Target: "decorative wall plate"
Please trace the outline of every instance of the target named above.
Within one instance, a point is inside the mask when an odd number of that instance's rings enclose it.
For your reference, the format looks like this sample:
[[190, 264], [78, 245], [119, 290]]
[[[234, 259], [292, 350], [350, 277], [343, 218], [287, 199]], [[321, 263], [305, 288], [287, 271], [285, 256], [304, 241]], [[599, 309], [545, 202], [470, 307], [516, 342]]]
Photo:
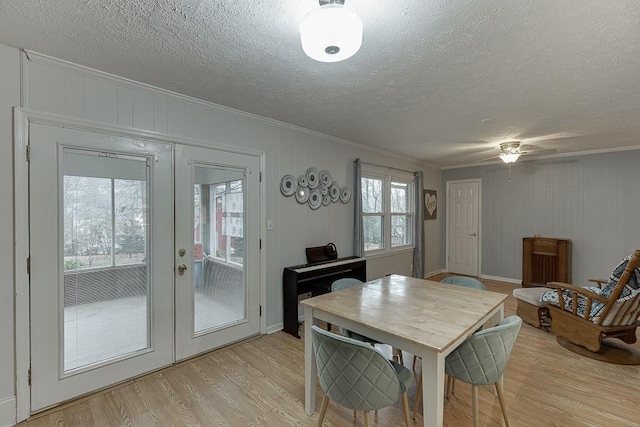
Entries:
[[350, 201], [351, 197], [351, 192], [349, 188], [347, 187], [342, 187], [340, 190], [340, 199], [342, 203], [347, 203]]
[[287, 174], [282, 179], [280, 188], [281, 192], [284, 196], [291, 196], [295, 193], [297, 184], [297, 180], [293, 175]]
[[308, 187], [308, 181], [306, 175], [300, 175], [298, 178], [298, 185], [301, 187]]
[[310, 208], [314, 210], [319, 208], [321, 206], [322, 202], [322, 196], [319, 189], [314, 189], [310, 191], [308, 203], [309, 203]]
[[296, 192], [295, 196], [298, 203], [303, 204], [307, 202], [309, 198], [309, 195], [310, 191], [307, 187], [299, 186], [296, 191]]
[[326, 195], [322, 195], [322, 205], [325, 206], [329, 205], [331, 203], [331, 199], [329, 195], [328, 194]]
[[317, 169], [313, 167], [309, 167], [306, 172], [306, 176], [309, 188], [316, 188], [319, 184], [319, 174]]
[[339, 200], [340, 196], [340, 188], [337, 182], [333, 182], [329, 188], [329, 195], [331, 199], [331, 201], [335, 203]]
[[321, 193], [323, 196], [328, 195], [328, 193], [329, 189], [327, 185], [321, 184], [319, 188]]
[[320, 183], [324, 185], [329, 186], [332, 184], [332, 177], [330, 173], [326, 170], [324, 170], [319, 173]]

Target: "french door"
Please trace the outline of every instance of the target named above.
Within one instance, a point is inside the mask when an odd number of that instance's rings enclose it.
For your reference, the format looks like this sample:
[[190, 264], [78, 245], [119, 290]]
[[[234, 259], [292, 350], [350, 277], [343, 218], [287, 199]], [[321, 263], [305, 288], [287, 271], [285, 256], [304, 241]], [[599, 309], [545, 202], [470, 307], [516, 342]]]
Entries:
[[111, 135], [56, 126], [32, 123], [29, 129], [30, 159], [29, 166], [31, 397], [31, 413], [142, 374], [259, 332], [259, 183], [259, 162], [257, 157]]
[[257, 204], [259, 191], [259, 157], [181, 145], [176, 148], [175, 204], [176, 226], [176, 248], [175, 252], [176, 278], [175, 293], [176, 309], [176, 359], [180, 360], [258, 333], [260, 312], [258, 279], [259, 275], [259, 208]]

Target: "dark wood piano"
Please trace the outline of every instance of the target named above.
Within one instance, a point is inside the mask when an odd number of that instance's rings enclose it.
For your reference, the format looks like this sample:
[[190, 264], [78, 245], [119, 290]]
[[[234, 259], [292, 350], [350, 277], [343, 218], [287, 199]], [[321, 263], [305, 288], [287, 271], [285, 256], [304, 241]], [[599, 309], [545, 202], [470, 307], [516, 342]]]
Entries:
[[283, 272], [283, 296], [284, 326], [283, 330], [297, 338], [300, 338], [298, 331], [299, 327], [298, 318], [298, 302], [304, 299], [330, 292], [332, 283], [336, 280], [343, 278], [355, 278], [366, 282], [366, 259], [353, 256], [322, 262], [286, 267]]

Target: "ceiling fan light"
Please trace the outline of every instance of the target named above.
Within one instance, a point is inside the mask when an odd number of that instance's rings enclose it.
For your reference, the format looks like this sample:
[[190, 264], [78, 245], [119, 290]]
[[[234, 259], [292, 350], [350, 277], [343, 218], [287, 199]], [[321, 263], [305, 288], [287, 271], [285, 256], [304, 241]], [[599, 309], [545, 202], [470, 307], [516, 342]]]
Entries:
[[339, 4], [326, 4], [309, 12], [303, 19], [300, 25], [300, 32], [302, 48], [307, 55], [313, 59], [322, 62], [336, 62], [344, 60], [352, 56], [359, 50], [362, 43], [362, 37], [363, 25], [361, 19], [352, 11]]
[[516, 162], [520, 155], [520, 153], [501, 153], [500, 155], [500, 159], [501, 159], [506, 163], [512, 163]]

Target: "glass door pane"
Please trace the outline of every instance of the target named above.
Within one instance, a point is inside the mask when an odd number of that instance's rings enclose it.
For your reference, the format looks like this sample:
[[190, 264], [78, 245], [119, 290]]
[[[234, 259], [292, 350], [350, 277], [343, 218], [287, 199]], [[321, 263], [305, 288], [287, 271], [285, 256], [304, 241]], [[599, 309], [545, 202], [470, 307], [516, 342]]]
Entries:
[[146, 158], [126, 156], [105, 155], [95, 152], [64, 148], [63, 153], [63, 186], [62, 205], [64, 230], [63, 236], [64, 302], [63, 321], [64, 372], [76, 369], [145, 349], [149, 347], [149, 333], [148, 329], [149, 303], [147, 272], [148, 218], [147, 200], [148, 186]]
[[244, 171], [210, 166], [195, 166], [194, 172], [195, 176], [193, 209], [194, 267], [193, 281], [194, 309], [194, 334], [242, 321], [246, 319], [246, 293], [244, 267], [245, 244], [244, 239]]

